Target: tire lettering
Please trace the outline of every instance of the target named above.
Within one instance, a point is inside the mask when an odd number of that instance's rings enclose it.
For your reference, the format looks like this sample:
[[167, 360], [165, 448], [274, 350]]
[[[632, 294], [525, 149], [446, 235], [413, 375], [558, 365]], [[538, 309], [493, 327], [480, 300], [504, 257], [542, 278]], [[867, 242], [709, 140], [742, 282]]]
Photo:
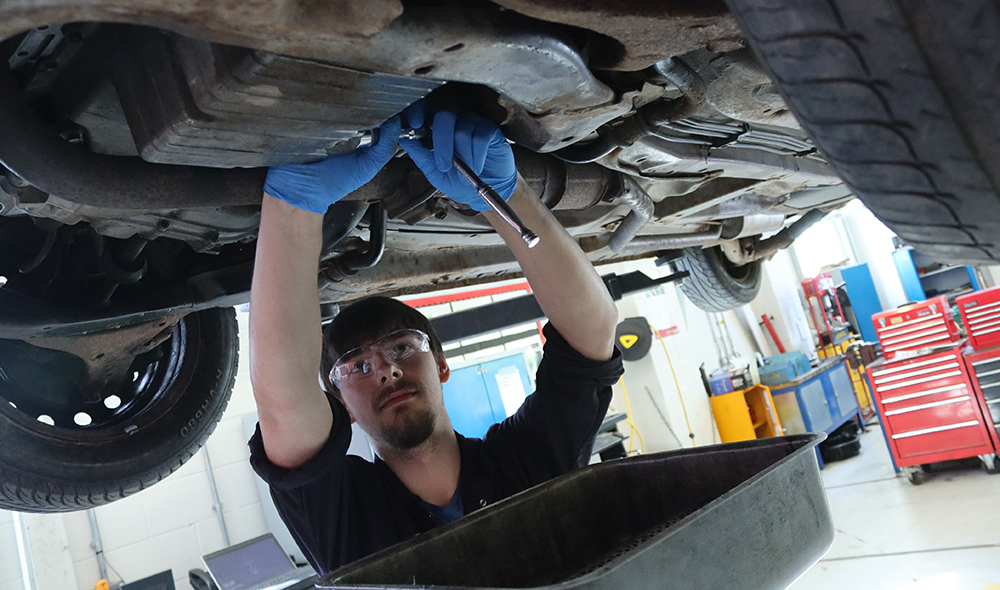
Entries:
[[216, 390], [213, 389], [209, 391], [209, 398], [202, 402], [200, 408], [194, 413], [194, 417], [187, 421], [187, 425], [181, 426], [181, 438], [186, 438], [191, 432], [201, 419], [208, 415], [207, 408], [212, 404], [212, 400], [217, 394]]

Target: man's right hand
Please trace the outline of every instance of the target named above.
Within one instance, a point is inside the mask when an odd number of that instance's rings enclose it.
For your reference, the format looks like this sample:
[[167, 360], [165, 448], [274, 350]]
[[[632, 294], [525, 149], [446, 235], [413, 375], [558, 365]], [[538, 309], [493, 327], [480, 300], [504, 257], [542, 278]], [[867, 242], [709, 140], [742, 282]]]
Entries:
[[[467, 205], [477, 211], [488, 211], [490, 207], [471, 184], [453, 165], [454, 157], [459, 157], [484, 181], [491, 185], [504, 200], [509, 199], [517, 185], [517, 172], [511, 147], [499, 128], [494, 122], [472, 113], [456, 113], [449, 111], [439, 111], [433, 114], [431, 126], [433, 148], [425, 147], [419, 140], [403, 139], [400, 144], [432, 185], [453, 200]], [[424, 125], [426, 116], [423, 102], [418, 102], [403, 112], [411, 128], [418, 128]]]
[[400, 120], [398, 116], [385, 122], [380, 128], [379, 141], [372, 145], [346, 154], [334, 155], [314, 164], [289, 165], [272, 167], [268, 172], [264, 187], [265, 193], [298, 208], [315, 213], [324, 214], [330, 206], [370, 181], [393, 156], [396, 152], [400, 130]]

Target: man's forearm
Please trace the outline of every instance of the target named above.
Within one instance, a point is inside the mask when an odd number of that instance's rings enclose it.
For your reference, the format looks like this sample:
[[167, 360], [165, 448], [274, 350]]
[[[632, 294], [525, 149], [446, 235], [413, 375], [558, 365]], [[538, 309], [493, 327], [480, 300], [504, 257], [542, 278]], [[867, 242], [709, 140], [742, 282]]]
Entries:
[[513, 251], [546, 317], [574, 349], [589, 358], [600, 360], [609, 359], [613, 351], [614, 333], [617, 322], [617, 309], [603, 282], [577, 243], [539, 200], [523, 179], [519, 177], [518, 186], [509, 202], [522, 221], [539, 236], [540, 240], [535, 248], [529, 249], [516, 231], [494, 212], [486, 212], [487, 218]]
[[[325, 439], [330, 427], [329, 406], [319, 390], [317, 379], [321, 350], [320, 312], [316, 281], [322, 234], [322, 215], [302, 210], [265, 195], [251, 293], [250, 316], [250, 354], [251, 376], [266, 448], [272, 461], [281, 464], [295, 463], [299, 455], [315, 452]], [[293, 430], [304, 437], [297, 439]]]

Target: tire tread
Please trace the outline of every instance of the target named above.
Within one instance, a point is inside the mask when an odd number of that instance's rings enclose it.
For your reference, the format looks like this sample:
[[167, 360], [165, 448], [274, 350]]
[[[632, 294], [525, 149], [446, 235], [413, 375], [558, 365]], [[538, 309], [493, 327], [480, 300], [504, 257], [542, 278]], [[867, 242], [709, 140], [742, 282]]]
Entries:
[[723, 312], [743, 306], [753, 300], [759, 290], [760, 284], [759, 271], [755, 273], [756, 279], [749, 288], [737, 287], [732, 284], [732, 279], [720, 277], [716, 266], [711, 263], [710, 256], [717, 256], [713, 251], [696, 248], [685, 249], [685, 255], [676, 262], [679, 270], [686, 270], [691, 274], [680, 283], [681, 290], [689, 300], [702, 310], [710, 312]]
[[[1000, 95], [995, 76], [1000, 70], [1000, 8], [993, 2], [957, 2], [930, 0], [728, 0], [751, 45], [783, 93], [791, 110], [836, 170], [868, 207], [902, 238], [936, 260], [966, 263], [995, 263], [1000, 260]], [[960, 71], [964, 84], [954, 83]]]

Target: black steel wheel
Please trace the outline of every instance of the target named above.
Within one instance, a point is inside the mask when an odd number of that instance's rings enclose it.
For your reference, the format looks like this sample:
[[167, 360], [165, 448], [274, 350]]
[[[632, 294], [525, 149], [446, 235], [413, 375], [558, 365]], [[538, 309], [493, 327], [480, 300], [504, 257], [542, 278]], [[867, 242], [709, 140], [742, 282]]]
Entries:
[[916, 0], [727, 0], [749, 43], [784, 96], [788, 106], [841, 177], [881, 220], [908, 243], [938, 261], [996, 264], [1000, 259], [1000, 87], [995, 80], [1000, 62], [1000, 4], [981, 0], [959, 2]]
[[[213, 309], [190, 314], [164, 327], [142, 352], [127, 362], [127, 373], [97, 378], [78, 355], [17, 340], [0, 340], [0, 508], [25, 512], [59, 512], [85, 509], [111, 502], [150, 486], [176, 470], [204, 444], [226, 408], [235, 379], [238, 349], [238, 332], [234, 309]], [[76, 339], [96, 338], [100, 335], [80, 335]]]
[[722, 312], [741, 307], [751, 302], [759, 293], [762, 275], [760, 261], [738, 266], [730, 262], [718, 247], [704, 249], [700, 248], [689, 248], [684, 250], [684, 256], [675, 262], [679, 270], [686, 270], [690, 272], [690, 276], [684, 279], [680, 287], [689, 300], [702, 310], [710, 312]]

